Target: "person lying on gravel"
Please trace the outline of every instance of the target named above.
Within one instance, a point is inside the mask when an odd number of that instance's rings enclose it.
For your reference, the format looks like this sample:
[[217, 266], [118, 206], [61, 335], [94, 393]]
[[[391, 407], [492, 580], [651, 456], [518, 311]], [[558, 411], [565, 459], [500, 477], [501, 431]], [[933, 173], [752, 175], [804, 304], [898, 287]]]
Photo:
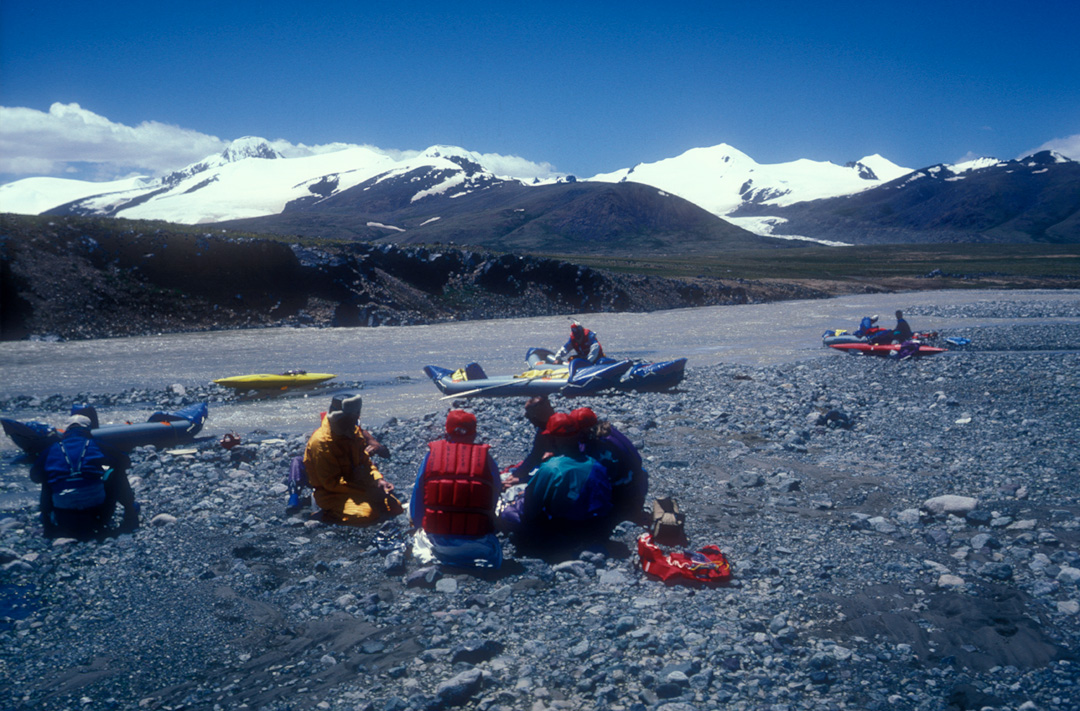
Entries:
[[491, 455], [489, 445], [475, 443], [477, 423], [475, 415], [461, 410], [452, 410], [447, 415], [444, 439], [428, 443], [429, 450], [420, 466], [410, 501], [410, 519], [417, 530], [414, 536], [413, 553], [423, 564], [437, 559], [440, 563], [463, 567], [500, 567], [502, 560], [501, 544], [495, 533], [495, 509], [501, 487], [498, 467]]
[[93, 439], [91, 432], [92, 421], [87, 415], [75, 414], [66, 422], [63, 438], [41, 453], [31, 468], [30, 479], [41, 485], [40, 510], [44, 533], [48, 537], [67, 536], [84, 539], [106, 531], [110, 525], [118, 502], [124, 506], [124, 514], [120, 528], [120, 532], [129, 532], [138, 527], [139, 509], [126, 474], [130, 461], [127, 455]]
[[394, 485], [385, 479], [372, 462], [367, 450], [367, 443], [359, 426], [362, 398], [355, 396], [340, 401], [340, 410], [333, 401], [327, 415], [309, 440], [304, 453], [304, 465], [316, 504], [322, 511], [323, 520], [327, 522], [364, 526], [401, 514], [405, 510], [393, 493]]
[[538, 543], [604, 535], [610, 532], [612, 507], [610, 482], [606, 470], [599, 462], [581, 451], [577, 422], [567, 413], [555, 413], [549, 419], [543, 432], [554, 437], [556, 454], [543, 462], [535, 471], [521, 495], [504, 507], [500, 513], [500, 524], [506, 531], [516, 534], [523, 540]]
[[511, 469], [508, 475], [503, 481], [503, 488], [508, 489], [517, 484], [527, 482], [533, 470], [546, 458], [554, 452], [554, 441], [550, 436], [542, 433], [548, 420], [555, 412], [546, 395], [530, 397], [525, 406], [525, 417], [536, 429], [533, 444], [529, 453], [523, 461]]
[[592, 409], [584, 407], [573, 410], [570, 414], [574, 419], [580, 433], [582, 450], [597, 461], [606, 469], [612, 490], [612, 516], [615, 521], [627, 520], [644, 525], [650, 520], [643, 508], [648, 492], [648, 475], [643, 468], [641, 456], [634, 444], [608, 421], [599, 419]]

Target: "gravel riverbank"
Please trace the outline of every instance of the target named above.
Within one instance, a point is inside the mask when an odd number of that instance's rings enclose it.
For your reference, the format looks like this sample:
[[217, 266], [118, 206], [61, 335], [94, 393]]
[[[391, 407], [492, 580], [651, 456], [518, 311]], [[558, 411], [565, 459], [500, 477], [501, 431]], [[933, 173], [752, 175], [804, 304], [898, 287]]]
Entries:
[[[335, 528], [286, 512], [283, 478], [305, 437], [241, 432], [245, 444], [229, 452], [206, 440], [191, 455], [136, 449], [131, 476], [143, 508], [143, 528], [97, 544], [43, 540], [33, 504], [7, 506], [0, 514], [3, 601], [0, 664], [3, 706], [20, 709], [357, 709], [379, 711], [462, 708], [484, 710], [608, 709], [682, 711], [694, 709], [1076, 709], [1080, 672], [1080, 325], [1003, 326], [953, 333], [973, 340], [945, 355], [903, 362], [830, 353], [792, 365], [692, 367], [678, 392], [555, 400], [559, 410], [587, 404], [633, 439], [647, 460], [652, 496], [672, 495], [686, 513], [691, 548], [717, 543], [734, 564], [731, 584], [714, 590], [664, 585], [641, 573], [634, 543], [641, 529], [623, 523], [606, 544], [535, 557], [507, 542], [503, 569], [482, 573], [424, 568], [400, 553], [406, 534], [403, 518], [372, 529]], [[379, 427], [375, 433], [394, 453], [380, 468], [406, 494], [428, 441], [440, 436], [443, 412]], [[501, 466], [521, 460], [532, 437], [519, 400], [467, 402]], [[972, 307], [1008, 319], [1012, 305], [1005, 301]]]

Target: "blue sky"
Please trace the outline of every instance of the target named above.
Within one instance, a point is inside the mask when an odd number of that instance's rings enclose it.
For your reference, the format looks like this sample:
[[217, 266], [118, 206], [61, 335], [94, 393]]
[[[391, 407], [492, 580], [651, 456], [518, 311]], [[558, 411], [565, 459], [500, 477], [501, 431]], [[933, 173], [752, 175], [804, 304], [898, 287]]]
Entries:
[[910, 169], [982, 155], [1011, 159], [1049, 144], [1080, 159], [1080, 4], [1074, 0], [1039, 2], [873, 2], [511, 3], [220, 2], [101, 3], [5, 0], [0, 6], [0, 182], [42, 174], [103, 178], [182, 167], [240, 136], [255, 135], [296, 145], [365, 144], [389, 150], [420, 150], [437, 143], [521, 158], [583, 177], [678, 155], [691, 148], [727, 142], [763, 164], [806, 158], [842, 163], [876, 153]]

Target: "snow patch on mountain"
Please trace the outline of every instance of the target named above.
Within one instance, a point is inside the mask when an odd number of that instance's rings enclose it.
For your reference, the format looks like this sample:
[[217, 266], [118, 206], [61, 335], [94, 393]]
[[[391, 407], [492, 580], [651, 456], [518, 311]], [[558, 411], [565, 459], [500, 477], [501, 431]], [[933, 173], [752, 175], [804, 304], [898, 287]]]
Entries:
[[6, 184], [0, 186], [0, 212], [29, 215], [37, 215], [56, 206], [84, 198], [91, 194], [99, 193], [104, 194], [141, 190], [154, 181], [144, 175], [108, 182], [90, 183], [86, 181], [48, 177], [33, 177]]
[[834, 247], [851, 246], [851, 243], [820, 239], [799, 235], [773, 234], [776, 227], [787, 222], [787, 218], [764, 216], [759, 217], [724, 217], [727, 221], [741, 228], [758, 235], [793, 241], [804, 241]]
[[688, 200], [719, 216], [726, 216], [745, 202], [780, 206], [808, 200], [852, 194], [877, 186], [911, 172], [876, 154], [843, 166], [827, 162], [804, 159], [778, 164], [760, 164], [741, 151], [727, 144], [720, 144], [712, 147], [692, 149], [677, 157], [595, 176], [591, 180], [608, 182], [633, 181], [650, 185]]

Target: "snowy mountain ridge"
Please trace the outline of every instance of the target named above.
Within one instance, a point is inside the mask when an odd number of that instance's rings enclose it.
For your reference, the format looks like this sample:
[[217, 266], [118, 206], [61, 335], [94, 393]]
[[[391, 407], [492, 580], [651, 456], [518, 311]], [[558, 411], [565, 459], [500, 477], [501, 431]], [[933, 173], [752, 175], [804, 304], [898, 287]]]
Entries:
[[[322, 201], [362, 184], [365, 190], [383, 181], [399, 179], [416, 186], [410, 200], [414, 203], [436, 195], [455, 197], [491, 187], [504, 180], [531, 186], [576, 180], [570, 175], [544, 179], [507, 175], [482, 154], [454, 146], [434, 145], [423, 151], [395, 155], [368, 147], [351, 145], [336, 151], [301, 157], [285, 157], [265, 139], [249, 136], [234, 140], [224, 151], [158, 178], [138, 177], [105, 183], [49, 178], [29, 178], [0, 186], [0, 211], [24, 214], [49, 213], [111, 216], [135, 219], [158, 219], [187, 225], [281, 214], [288, 205]], [[917, 172], [875, 154], [844, 165], [806, 159], [763, 165], [727, 143], [709, 147], [693, 148], [676, 157], [592, 176], [591, 182], [638, 182], [685, 199], [724, 219], [741, 206], [752, 205], [781, 207], [817, 199], [856, 194]], [[954, 177], [1000, 164], [995, 159], [980, 159], [948, 167]], [[741, 225], [761, 234], [770, 233], [769, 221], [756, 218]]]

